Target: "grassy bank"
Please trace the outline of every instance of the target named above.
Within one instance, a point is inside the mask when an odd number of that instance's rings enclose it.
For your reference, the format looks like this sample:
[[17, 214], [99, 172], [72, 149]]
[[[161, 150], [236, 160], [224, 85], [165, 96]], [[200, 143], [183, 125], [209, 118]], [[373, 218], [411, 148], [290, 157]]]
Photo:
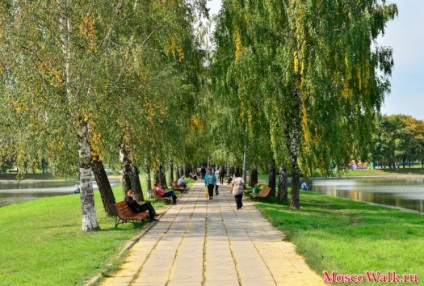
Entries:
[[[255, 204], [263, 214], [274, 225], [286, 234], [286, 239], [293, 242], [297, 247], [297, 251], [304, 256], [307, 262], [318, 274], [325, 270], [330, 272], [334, 270], [341, 274], [363, 274], [367, 271], [395, 271], [399, 274], [416, 274], [424, 282], [424, 256], [422, 252], [424, 245], [424, 216], [419, 214], [406, 212], [328, 196], [309, 192], [301, 192], [301, 210], [293, 210], [273, 199], [255, 202]], [[424, 285], [422, 281], [419, 285]]]
[[[107, 218], [104, 213], [99, 192], [95, 191], [95, 198], [98, 222], [102, 230], [86, 233], [81, 231], [81, 215], [79, 195], [69, 195], [40, 199], [23, 203], [11, 205], [0, 208], [0, 220], [1, 224], [0, 233], [0, 285], [82, 285], [87, 280], [104, 270], [111, 263], [119, 263], [119, 261], [114, 261], [116, 256], [129, 239], [140, 233], [140, 228], [143, 224], [134, 225], [129, 222], [114, 229], [114, 218]], [[118, 202], [124, 199], [120, 188], [114, 188], [115, 197]], [[158, 208], [161, 204], [157, 203], [154, 208]], [[145, 185], [142, 190], [147, 190]]]

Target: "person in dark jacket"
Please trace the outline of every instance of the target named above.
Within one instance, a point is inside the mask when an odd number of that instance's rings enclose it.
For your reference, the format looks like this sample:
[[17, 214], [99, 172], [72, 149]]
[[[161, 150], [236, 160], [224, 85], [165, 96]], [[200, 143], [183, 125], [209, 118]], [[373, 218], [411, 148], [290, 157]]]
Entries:
[[204, 179], [206, 174], [206, 170], [205, 166], [202, 166], [201, 169], [201, 179]]
[[219, 173], [219, 180], [221, 185], [223, 185], [224, 181], [225, 174], [225, 170], [224, 166], [220, 166]]
[[148, 211], [149, 215], [150, 221], [156, 221], [155, 217], [158, 216], [150, 202], [146, 202], [142, 204], [139, 204], [136, 200], [135, 190], [129, 189], [127, 192], [127, 197], [126, 195], [125, 200], [130, 209], [135, 213], [138, 213]]

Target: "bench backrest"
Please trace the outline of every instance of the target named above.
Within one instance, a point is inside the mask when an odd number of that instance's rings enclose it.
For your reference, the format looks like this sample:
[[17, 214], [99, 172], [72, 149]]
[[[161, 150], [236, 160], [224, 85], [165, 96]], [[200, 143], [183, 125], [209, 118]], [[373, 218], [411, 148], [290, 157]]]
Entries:
[[267, 186], [263, 186], [260, 193], [256, 194], [251, 194], [252, 197], [268, 197], [268, 196], [270, 192], [271, 188]]
[[182, 190], [185, 188], [182, 186], [178, 185], [176, 181], [172, 182], [171, 181], [171, 185], [174, 190]]
[[116, 214], [121, 217], [127, 217], [134, 214], [125, 201], [122, 201], [114, 204], [116, 210]]
[[260, 193], [267, 196], [269, 193], [271, 189], [271, 188], [267, 186], [263, 186]]

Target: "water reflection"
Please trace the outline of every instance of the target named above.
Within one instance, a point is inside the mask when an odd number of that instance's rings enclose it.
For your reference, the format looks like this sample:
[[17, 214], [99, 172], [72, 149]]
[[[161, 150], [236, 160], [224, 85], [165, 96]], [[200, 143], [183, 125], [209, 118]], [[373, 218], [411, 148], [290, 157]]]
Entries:
[[31, 189], [38, 190], [38, 191], [42, 189], [60, 187], [67, 187], [74, 186], [79, 183], [77, 180], [67, 180], [47, 181], [49, 180], [42, 181], [38, 181], [32, 180], [30, 181], [1, 181], [0, 184], [0, 192], [4, 192], [8, 190], [16, 190], [18, 189], [23, 191]]
[[353, 200], [373, 203], [396, 207], [402, 208], [424, 213], [424, 179], [407, 179], [391, 180], [371, 179], [367, 180], [359, 179], [352, 179], [346, 180], [342, 180], [319, 180], [313, 181], [312, 186], [313, 191], [343, 198], [349, 198]]
[[[68, 180], [66, 181], [23, 181], [19, 182], [11, 181], [0, 181], [0, 207], [14, 203], [16, 203], [47, 197], [62, 195], [66, 195], [73, 194], [73, 192], [79, 182], [75, 180]], [[118, 185], [119, 181], [117, 180], [111, 180], [110, 182], [112, 186]], [[93, 182], [93, 188], [97, 190], [97, 185]]]

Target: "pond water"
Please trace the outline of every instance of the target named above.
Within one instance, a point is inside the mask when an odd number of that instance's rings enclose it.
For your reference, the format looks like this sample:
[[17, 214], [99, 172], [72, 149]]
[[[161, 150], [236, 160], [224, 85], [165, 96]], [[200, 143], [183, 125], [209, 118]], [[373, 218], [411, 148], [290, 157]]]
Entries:
[[314, 180], [311, 185], [312, 191], [329, 195], [334, 196], [383, 205], [405, 209], [414, 211], [424, 213], [424, 179], [421, 178], [417, 179], [351, 179], [319, 180]]
[[[80, 182], [76, 180], [58, 181], [49, 180], [45, 181], [35, 181], [22, 181], [18, 182], [14, 181], [0, 181], [0, 207], [14, 203], [17, 203], [40, 198], [47, 197], [62, 195], [66, 195], [73, 194], [73, 192], [76, 188], [76, 186]], [[118, 184], [118, 180], [111, 180], [110, 182], [113, 187]], [[93, 181], [93, 188], [96, 189], [97, 185]]]

